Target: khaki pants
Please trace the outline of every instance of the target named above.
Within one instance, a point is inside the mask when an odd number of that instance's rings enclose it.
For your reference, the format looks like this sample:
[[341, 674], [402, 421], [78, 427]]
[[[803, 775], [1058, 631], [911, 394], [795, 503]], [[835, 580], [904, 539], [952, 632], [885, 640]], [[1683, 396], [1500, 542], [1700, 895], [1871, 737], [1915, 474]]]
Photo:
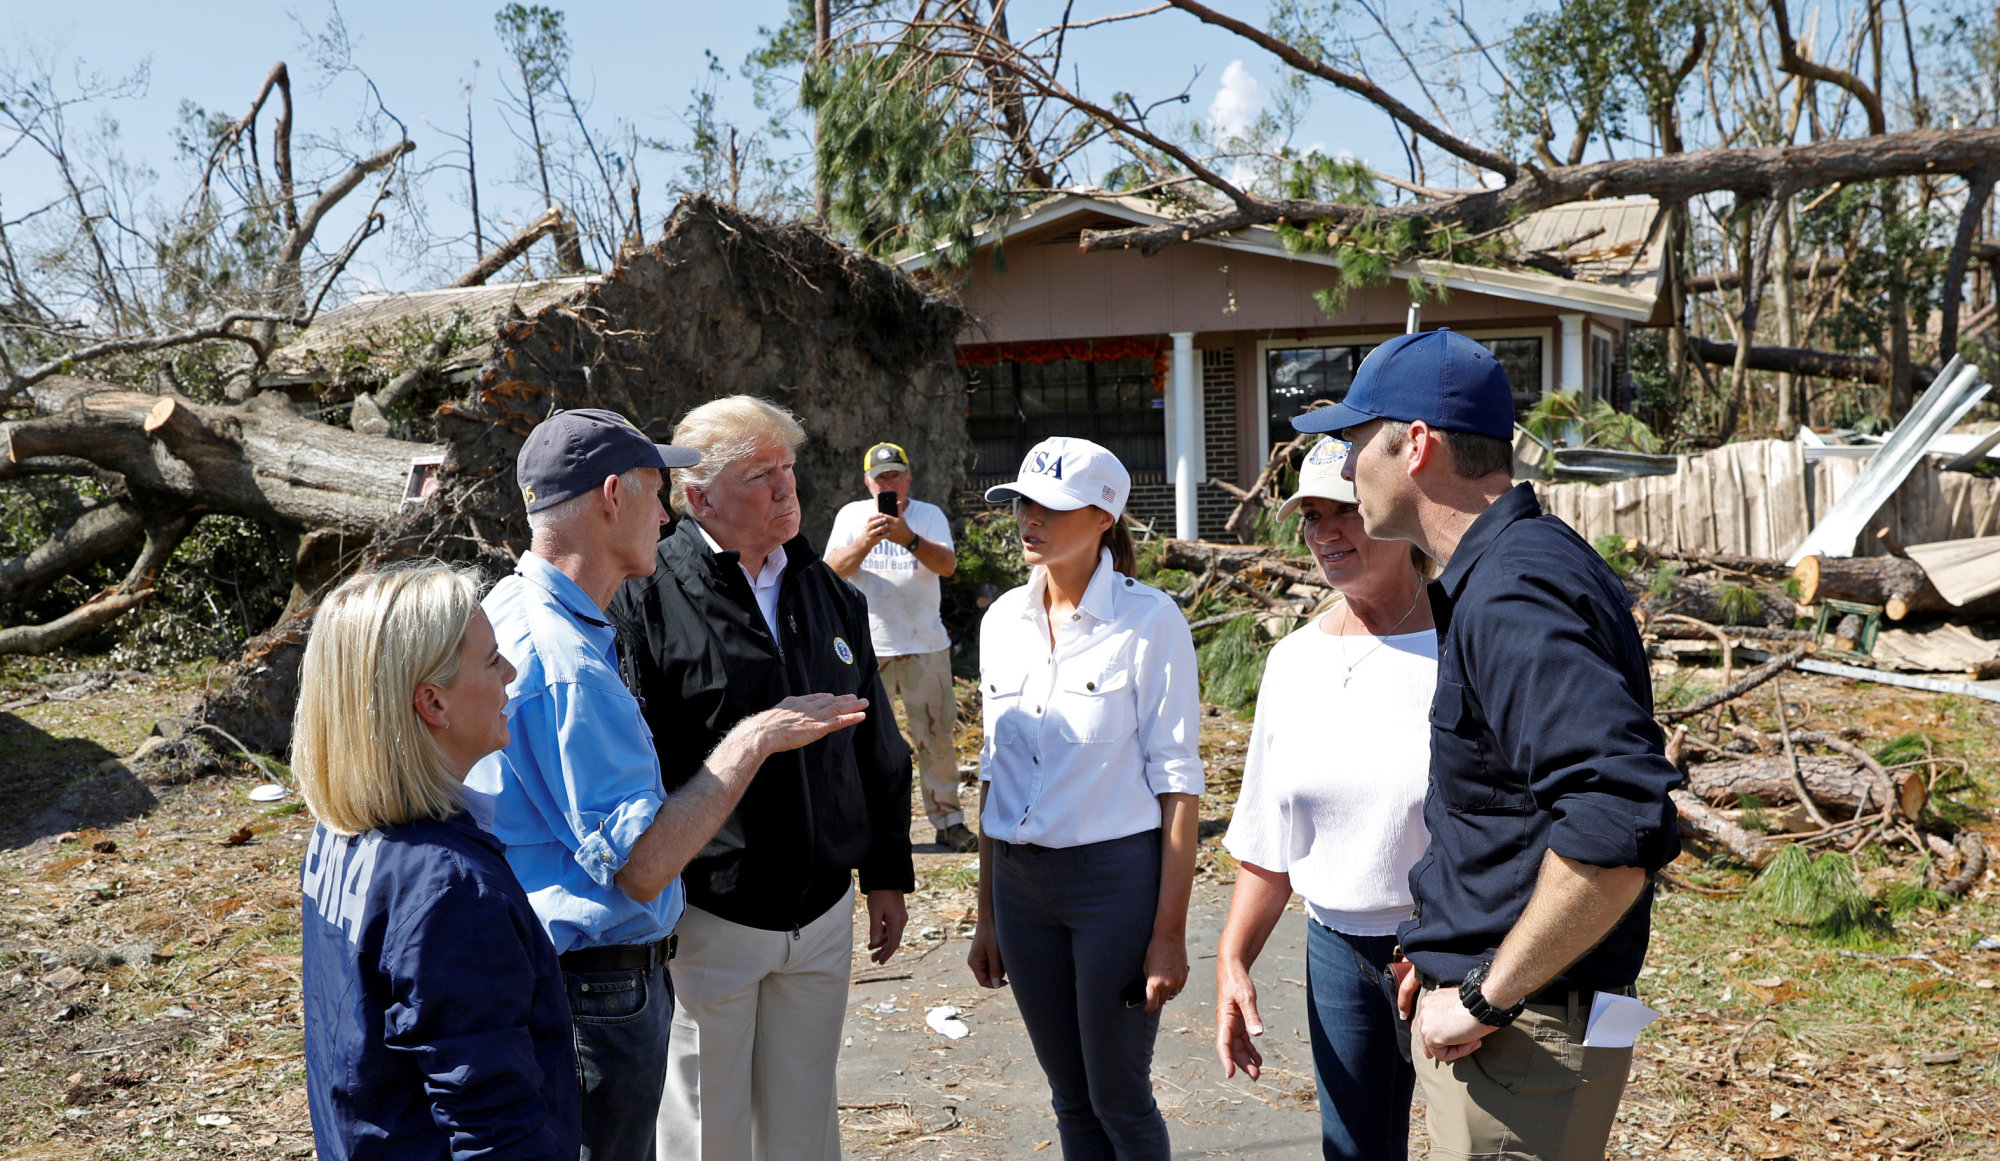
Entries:
[[953, 737], [956, 721], [956, 702], [948, 649], [930, 653], [882, 657], [878, 665], [888, 696], [903, 702], [906, 736], [914, 753], [922, 787], [925, 812], [935, 830], [964, 822]]
[[668, 1073], [658, 1115], [656, 1158], [665, 1161], [839, 1161], [841, 1154], [835, 1084], [855, 931], [853, 889], [833, 908], [794, 934], [744, 927], [689, 905], [677, 928], [679, 953], [670, 964], [677, 1000], [668, 1047]]
[[1423, 1057], [1421, 1046], [1413, 1046], [1418, 1083], [1425, 1099], [1432, 1161], [1602, 1161], [1633, 1056], [1631, 1048], [1583, 1048], [1590, 994], [1582, 993], [1568, 1005], [1530, 1005], [1514, 1023], [1489, 1035], [1471, 1054], [1445, 1065]]

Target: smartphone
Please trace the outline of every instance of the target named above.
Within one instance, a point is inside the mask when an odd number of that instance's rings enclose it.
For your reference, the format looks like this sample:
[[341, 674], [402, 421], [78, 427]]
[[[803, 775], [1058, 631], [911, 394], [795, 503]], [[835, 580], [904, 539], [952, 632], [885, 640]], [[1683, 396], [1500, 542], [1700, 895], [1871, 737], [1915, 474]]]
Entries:
[[1119, 998], [1127, 1008], [1137, 1008], [1143, 1006], [1147, 999], [1146, 990], [1147, 980], [1142, 976], [1125, 985], [1118, 994]]
[[891, 491], [885, 491], [877, 494], [876, 499], [879, 514], [890, 516], [898, 516], [900, 507], [900, 498], [898, 493]]

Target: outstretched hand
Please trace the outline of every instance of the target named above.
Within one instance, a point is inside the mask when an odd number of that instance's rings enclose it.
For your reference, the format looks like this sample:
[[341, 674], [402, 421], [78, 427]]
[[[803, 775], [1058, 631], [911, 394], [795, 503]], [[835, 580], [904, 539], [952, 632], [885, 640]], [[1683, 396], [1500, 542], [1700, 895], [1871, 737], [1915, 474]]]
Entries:
[[858, 724], [864, 720], [868, 701], [857, 696], [819, 693], [785, 698], [775, 707], [754, 716], [756, 736], [765, 753], [775, 753], [801, 748], [835, 731]]

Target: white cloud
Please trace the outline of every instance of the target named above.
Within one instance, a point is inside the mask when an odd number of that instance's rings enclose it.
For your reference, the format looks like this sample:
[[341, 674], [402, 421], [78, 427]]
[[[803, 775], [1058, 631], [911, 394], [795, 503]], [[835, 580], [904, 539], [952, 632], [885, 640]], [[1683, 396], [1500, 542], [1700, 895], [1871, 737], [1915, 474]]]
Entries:
[[1260, 84], [1240, 60], [1232, 60], [1223, 71], [1221, 83], [1208, 112], [1210, 126], [1219, 137], [1240, 135], [1248, 129], [1262, 109], [1264, 100]]

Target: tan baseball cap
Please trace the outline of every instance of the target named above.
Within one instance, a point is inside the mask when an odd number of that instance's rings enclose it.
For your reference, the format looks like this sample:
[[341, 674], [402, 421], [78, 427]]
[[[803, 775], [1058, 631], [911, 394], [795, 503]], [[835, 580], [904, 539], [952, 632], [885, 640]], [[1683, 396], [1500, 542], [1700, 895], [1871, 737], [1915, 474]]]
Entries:
[[1319, 498], [1341, 503], [1353, 504], [1358, 501], [1354, 484], [1341, 476], [1350, 448], [1346, 442], [1329, 436], [1324, 438], [1309, 451], [1301, 468], [1298, 490], [1283, 502], [1277, 513], [1277, 519], [1283, 521], [1295, 513], [1304, 498]]

